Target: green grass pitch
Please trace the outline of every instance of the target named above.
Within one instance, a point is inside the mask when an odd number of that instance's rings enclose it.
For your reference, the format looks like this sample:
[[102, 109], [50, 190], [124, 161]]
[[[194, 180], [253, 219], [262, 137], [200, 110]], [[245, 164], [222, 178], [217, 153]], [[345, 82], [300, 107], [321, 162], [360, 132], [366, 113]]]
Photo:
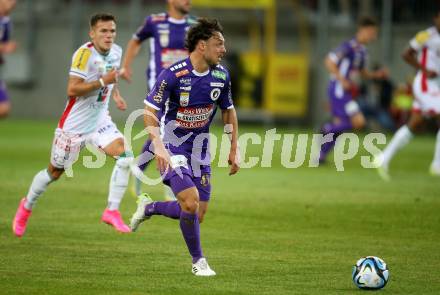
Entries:
[[[50, 186], [35, 208], [25, 236], [19, 239], [12, 235], [11, 222], [20, 198], [25, 195], [34, 174], [48, 164], [55, 122], [7, 120], [0, 123], [0, 294], [252, 294], [362, 294], [351, 281], [351, 267], [361, 256], [374, 255], [383, 258], [389, 266], [391, 279], [380, 294], [440, 294], [440, 179], [428, 175], [428, 169], [434, 148], [434, 137], [425, 135], [417, 138], [394, 159], [391, 168], [393, 182], [383, 183], [373, 170], [361, 168], [359, 156], [345, 163], [346, 171], [337, 173], [331, 161], [326, 167], [287, 169], [280, 165], [280, 144], [276, 143], [272, 168], [242, 169], [237, 176], [229, 177], [226, 168], [213, 168], [213, 196], [205, 222], [201, 225], [203, 250], [211, 266], [219, 275], [211, 278], [200, 278], [192, 276], [190, 260], [177, 221], [155, 216], [141, 226], [138, 232], [122, 236], [99, 220], [106, 203], [108, 183], [113, 163], [110, 158], [102, 169], [88, 169], [76, 164], [73, 178], [63, 178]], [[128, 190], [121, 206], [122, 214], [127, 222], [135, 208], [135, 199]], [[160, 186], [143, 188], [159, 201], [162, 190]], [[263, 127], [241, 127], [240, 132], [265, 133]], [[249, 155], [261, 155], [261, 146], [249, 145]], [[147, 172], [156, 176], [153, 165]], [[283, 129], [279, 132], [299, 132], [295, 130]], [[138, 140], [135, 146], [138, 151], [142, 140]]]

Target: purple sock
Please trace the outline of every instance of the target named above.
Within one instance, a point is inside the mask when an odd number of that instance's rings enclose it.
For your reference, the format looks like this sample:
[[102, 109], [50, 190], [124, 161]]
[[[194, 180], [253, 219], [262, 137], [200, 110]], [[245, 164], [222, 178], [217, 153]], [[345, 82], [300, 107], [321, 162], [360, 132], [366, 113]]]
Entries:
[[145, 215], [148, 216], [157, 215], [161, 215], [174, 219], [179, 219], [181, 214], [181, 208], [178, 202], [179, 201], [167, 201], [163, 202], [154, 202], [146, 206], [145, 211]]
[[141, 154], [138, 161], [138, 167], [143, 171], [145, 171], [146, 168], [154, 157], [152, 141], [148, 139], [149, 140], [146, 140], [142, 148]]
[[338, 123], [328, 123], [324, 125], [322, 129], [322, 133], [325, 135], [330, 133], [334, 133], [333, 140], [322, 145], [321, 148], [320, 156], [319, 160], [320, 162], [324, 162], [327, 155], [332, 149], [334, 147], [337, 137], [346, 131], [348, 131], [352, 129], [352, 125], [349, 119], [345, 119]]
[[180, 219], [180, 226], [181, 230], [189, 251], [192, 257], [193, 263], [197, 262], [201, 257], [203, 257], [200, 240], [200, 227], [198, 217], [198, 215], [196, 214], [187, 213], [181, 210]]

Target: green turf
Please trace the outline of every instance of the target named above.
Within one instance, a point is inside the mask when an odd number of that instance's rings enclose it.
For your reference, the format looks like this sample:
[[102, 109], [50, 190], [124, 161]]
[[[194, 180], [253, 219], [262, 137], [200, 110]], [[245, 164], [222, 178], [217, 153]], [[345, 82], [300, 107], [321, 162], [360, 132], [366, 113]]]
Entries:
[[[243, 169], [235, 177], [229, 177], [225, 168], [213, 168], [213, 198], [205, 221], [202, 225], [202, 245], [211, 266], [219, 274], [212, 278], [196, 278], [190, 272], [190, 260], [176, 221], [154, 216], [134, 234], [121, 235], [99, 222], [101, 212], [105, 206], [108, 182], [112, 167], [112, 160], [100, 169], [88, 169], [76, 164], [74, 178], [61, 180], [51, 186], [39, 202], [30, 221], [26, 235], [21, 239], [15, 238], [11, 231], [11, 222], [19, 200], [26, 192], [34, 174], [48, 164], [54, 122], [6, 120], [0, 122], [0, 205], [0, 294], [363, 294], [351, 282], [351, 266], [362, 256], [375, 255], [383, 258], [389, 264], [391, 280], [380, 294], [440, 294], [439, 266], [440, 262], [440, 208], [439, 179], [428, 175], [428, 168], [432, 155], [434, 140], [433, 136], [423, 136], [416, 139], [398, 155], [392, 165], [393, 182], [383, 183], [372, 170], [360, 168], [360, 157], [346, 162], [346, 172], [336, 172], [331, 162], [326, 167], [314, 168], [286, 169], [280, 165], [280, 143], [275, 144], [275, 155], [272, 168]], [[135, 208], [135, 200], [128, 191], [120, 209], [127, 220]], [[160, 199], [161, 187], [144, 187], [155, 199]], [[259, 145], [250, 145], [249, 155], [259, 155], [262, 149]], [[240, 132], [264, 133], [263, 128], [247, 127]], [[157, 174], [151, 168], [149, 174]], [[135, 142], [138, 150], [140, 140]]]

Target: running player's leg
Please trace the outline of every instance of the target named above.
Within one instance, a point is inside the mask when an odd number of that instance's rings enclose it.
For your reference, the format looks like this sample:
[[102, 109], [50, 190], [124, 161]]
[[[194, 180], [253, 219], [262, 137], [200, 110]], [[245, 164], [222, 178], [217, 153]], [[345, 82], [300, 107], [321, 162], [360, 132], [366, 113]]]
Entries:
[[11, 109], [9, 98], [4, 81], [1, 81], [0, 79], [0, 119], [8, 116], [10, 112], [10, 107]]
[[119, 209], [120, 204], [128, 185], [130, 172], [130, 168], [133, 162], [133, 156], [131, 152], [125, 150], [123, 135], [119, 132], [115, 124], [108, 118], [94, 134], [90, 137], [90, 141], [105, 152], [105, 154], [112, 157], [116, 160], [110, 180], [109, 188], [108, 201], [107, 207], [102, 216], [102, 221], [113, 226], [118, 232], [131, 232], [130, 228], [123, 222]]
[[440, 115], [436, 115], [437, 126], [439, 127], [438, 131], [437, 131], [435, 148], [434, 153], [434, 157], [430, 167], [430, 173], [435, 176], [440, 176]]
[[66, 168], [71, 166], [77, 160], [81, 147], [83, 139], [77, 135], [70, 135], [66, 134], [60, 130], [56, 130], [51, 153], [51, 160], [48, 168], [40, 171], [35, 175], [26, 197], [21, 200], [13, 222], [13, 230], [16, 236], [21, 237], [25, 232], [28, 220], [30, 216], [34, 206], [39, 198], [46, 190], [50, 183], [57, 180], [63, 173]]

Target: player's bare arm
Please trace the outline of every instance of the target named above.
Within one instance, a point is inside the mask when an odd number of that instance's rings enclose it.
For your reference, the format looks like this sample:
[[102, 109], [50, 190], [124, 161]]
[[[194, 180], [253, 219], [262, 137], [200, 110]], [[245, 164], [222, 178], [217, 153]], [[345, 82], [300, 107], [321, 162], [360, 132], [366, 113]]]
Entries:
[[231, 146], [229, 155], [228, 160], [229, 165], [231, 165], [229, 175], [233, 175], [237, 173], [240, 167], [240, 156], [238, 144], [238, 123], [235, 108], [229, 108], [231, 109], [222, 110], [222, 119], [225, 126], [225, 133], [227, 133], [231, 141]]
[[417, 51], [410, 47], [408, 47], [402, 54], [402, 58], [403, 58], [405, 62], [412, 66], [417, 70], [421, 70], [422, 71], [426, 74], [428, 78], [433, 78], [437, 77], [438, 73], [436, 72], [423, 67], [418, 61], [417, 56]]
[[127, 46], [122, 65], [121, 78], [129, 82], [133, 81], [132, 80], [132, 71], [131, 66], [134, 59], [138, 54], [140, 50], [141, 46], [141, 42], [140, 41], [135, 39], [131, 39], [128, 43]]
[[125, 100], [121, 95], [119, 89], [117, 85], [115, 85], [113, 89], [113, 93], [112, 97], [115, 102], [118, 109], [122, 111], [125, 111], [127, 108], [127, 104]]
[[157, 110], [148, 106], [145, 107], [144, 122], [146, 127], [150, 138], [154, 146], [155, 156], [157, 161], [158, 169], [162, 172], [166, 171], [169, 165], [170, 160], [170, 156], [164, 145], [160, 136], [159, 127], [159, 120], [157, 114]]
[[325, 61], [324, 62], [327, 69], [330, 74], [334, 75], [334, 76], [342, 85], [345, 90], [349, 90], [351, 87], [351, 83], [344, 77], [340, 74], [337, 64], [329, 57], [326, 57]]
[[75, 76], [69, 76], [67, 91], [68, 96], [72, 97], [79, 96], [83, 96], [92, 91], [97, 90], [110, 84], [117, 82], [118, 74], [117, 70], [113, 70], [108, 73], [97, 80], [89, 82], [87, 82], [83, 79]]

